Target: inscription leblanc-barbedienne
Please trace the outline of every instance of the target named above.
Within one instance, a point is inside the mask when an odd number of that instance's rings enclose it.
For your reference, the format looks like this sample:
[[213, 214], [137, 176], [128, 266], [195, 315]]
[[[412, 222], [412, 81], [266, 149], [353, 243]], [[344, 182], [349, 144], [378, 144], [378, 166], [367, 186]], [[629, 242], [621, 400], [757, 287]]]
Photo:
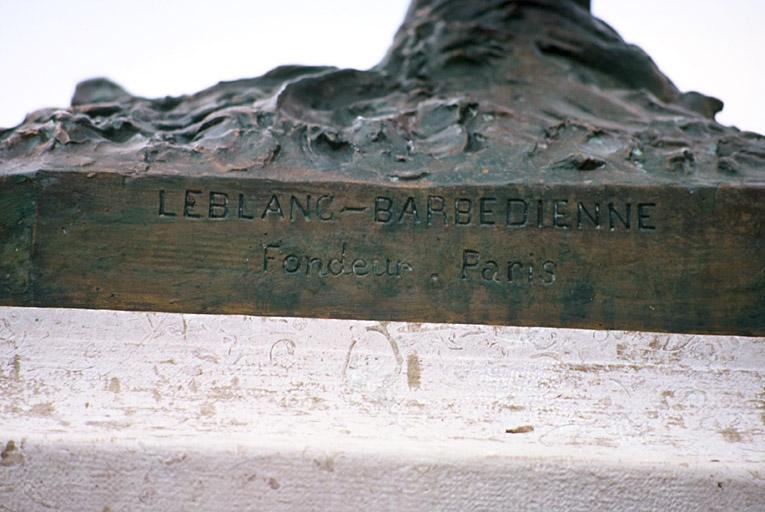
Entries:
[[[591, 230], [609, 232], [654, 232], [657, 228], [654, 216], [657, 203], [610, 200], [580, 200], [569, 198], [529, 198], [514, 196], [503, 197], [491, 195], [476, 197], [436, 195], [375, 195], [351, 204], [332, 194], [272, 192], [250, 193], [188, 189], [180, 191], [159, 190], [157, 212], [160, 217], [177, 219], [222, 221], [226, 220], [284, 222], [292, 223], [307, 222], [334, 223], [352, 217], [358, 220], [366, 220], [380, 227], [409, 225], [416, 228], [460, 228], [469, 227], [519, 229]], [[279, 242], [269, 241], [262, 244], [263, 250], [261, 271], [266, 273], [280, 270], [287, 275], [315, 275], [321, 278], [342, 276], [400, 278], [415, 271], [413, 262], [377, 255], [351, 256], [347, 242], [343, 241], [338, 255], [326, 258], [286, 251]], [[551, 260], [533, 261], [511, 258], [501, 265], [496, 259], [486, 258], [479, 251], [466, 247], [461, 252], [458, 276], [462, 281], [476, 278], [490, 282], [505, 282], [513, 284], [550, 286], [556, 282], [556, 262]]]
[[562, 229], [592, 229], [652, 231], [656, 229], [651, 218], [656, 202], [642, 202], [634, 203], [621, 201], [580, 201], [568, 199], [528, 199], [516, 197], [502, 198], [488, 196], [476, 198], [464, 197], [447, 198], [440, 195], [429, 195], [423, 198], [412, 196], [397, 198], [389, 196], [375, 196], [371, 205], [352, 206], [340, 205], [333, 194], [270, 194], [258, 201], [255, 196], [212, 191], [190, 190], [175, 193], [159, 190], [158, 216], [192, 219], [206, 218], [215, 220], [236, 219], [248, 220], [267, 219], [287, 220], [292, 222], [317, 220], [324, 222], [335, 222], [342, 214], [371, 212], [370, 220], [382, 224], [411, 224], [428, 226], [468, 226], [472, 225], [489, 226], [504, 225], [510, 228], [547, 227]]

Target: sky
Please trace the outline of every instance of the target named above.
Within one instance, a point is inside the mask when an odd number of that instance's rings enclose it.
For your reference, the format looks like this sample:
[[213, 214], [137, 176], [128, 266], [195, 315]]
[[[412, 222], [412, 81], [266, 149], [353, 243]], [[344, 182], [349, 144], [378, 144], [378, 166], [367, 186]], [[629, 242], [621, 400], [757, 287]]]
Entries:
[[[16, 126], [28, 112], [45, 107], [68, 105], [77, 81], [99, 76], [109, 77], [134, 94], [151, 97], [192, 93], [222, 80], [257, 76], [283, 63], [314, 64], [366, 69], [380, 61], [405, 13], [409, 0], [288, 0], [270, 1], [134, 0], [119, 2], [88, 0], [0, 0], [0, 126]], [[640, 0], [593, 0], [593, 12], [619, 31], [626, 40], [644, 48], [681, 90], [696, 90], [722, 99], [726, 105], [718, 121], [765, 134], [765, 100], [762, 93], [765, 73], [761, 55], [765, 45], [765, 0]]]

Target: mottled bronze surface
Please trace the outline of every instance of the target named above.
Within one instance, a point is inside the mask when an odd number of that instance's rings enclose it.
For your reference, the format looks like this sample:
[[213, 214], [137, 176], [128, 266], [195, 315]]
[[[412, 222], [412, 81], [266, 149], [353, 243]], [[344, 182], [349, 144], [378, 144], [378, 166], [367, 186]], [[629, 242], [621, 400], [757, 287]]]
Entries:
[[79, 83], [70, 108], [34, 111], [20, 126], [0, 132], [0, 300], [1, 304], [463, 322], [748, 334], [765, 334], [765, 138], [714, 122], [722, 102], [695, 92], [681, 93], [641, 49], [625, 43], [611, 28], [591, 15], [586, 1], [414, 1], [384, 61], [369, 71], [285, 65], [257, 78], [222, 83], [188, 97], [137, 98], [105, 78]]

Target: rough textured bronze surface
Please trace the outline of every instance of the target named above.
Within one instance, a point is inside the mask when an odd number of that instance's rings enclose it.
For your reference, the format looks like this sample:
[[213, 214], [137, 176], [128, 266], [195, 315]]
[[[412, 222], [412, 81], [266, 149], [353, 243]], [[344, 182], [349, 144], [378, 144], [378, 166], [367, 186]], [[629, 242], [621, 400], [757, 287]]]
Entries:
[[34, 111], [20, 126], [0, 132], [0, 304], [490, 323], [750, 334], [765, 334], [765, 138], [714, 122], [723, 103], [695, 92], [681, 93], [641, 49], [625, 43], [610, 27], [590, 15], [587, 1], [481, 1], [415, 0], [384, 61], [370, 71], [285, 65], [257, 78], [222, 83], [189, 97], [137, 98], [104, 78], [79, 83], [70, 108]]

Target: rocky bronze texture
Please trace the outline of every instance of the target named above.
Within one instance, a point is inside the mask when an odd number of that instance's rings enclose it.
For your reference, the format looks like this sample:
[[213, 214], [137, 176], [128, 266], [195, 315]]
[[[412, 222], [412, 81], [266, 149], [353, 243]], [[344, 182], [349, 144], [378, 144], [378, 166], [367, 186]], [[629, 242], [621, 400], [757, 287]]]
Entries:
[[765, 141], [762, 136], [719, 125], [713, 118], [723, 103], [698, 93], [681, 93], [642, 50], [625, 42], [581, 1], [414, 1], [385, 60], [369, 71], [285, 65], [257, 78], [222, 83], [191, 96], [148, 99], [135, 96], [102, 78], [79, 84], [69, 108], [40, 110], [29, 115], [20, 126], [0, 132], [0, 303], [17, 305], [556, 326], [717, 333], [765, 334]]

